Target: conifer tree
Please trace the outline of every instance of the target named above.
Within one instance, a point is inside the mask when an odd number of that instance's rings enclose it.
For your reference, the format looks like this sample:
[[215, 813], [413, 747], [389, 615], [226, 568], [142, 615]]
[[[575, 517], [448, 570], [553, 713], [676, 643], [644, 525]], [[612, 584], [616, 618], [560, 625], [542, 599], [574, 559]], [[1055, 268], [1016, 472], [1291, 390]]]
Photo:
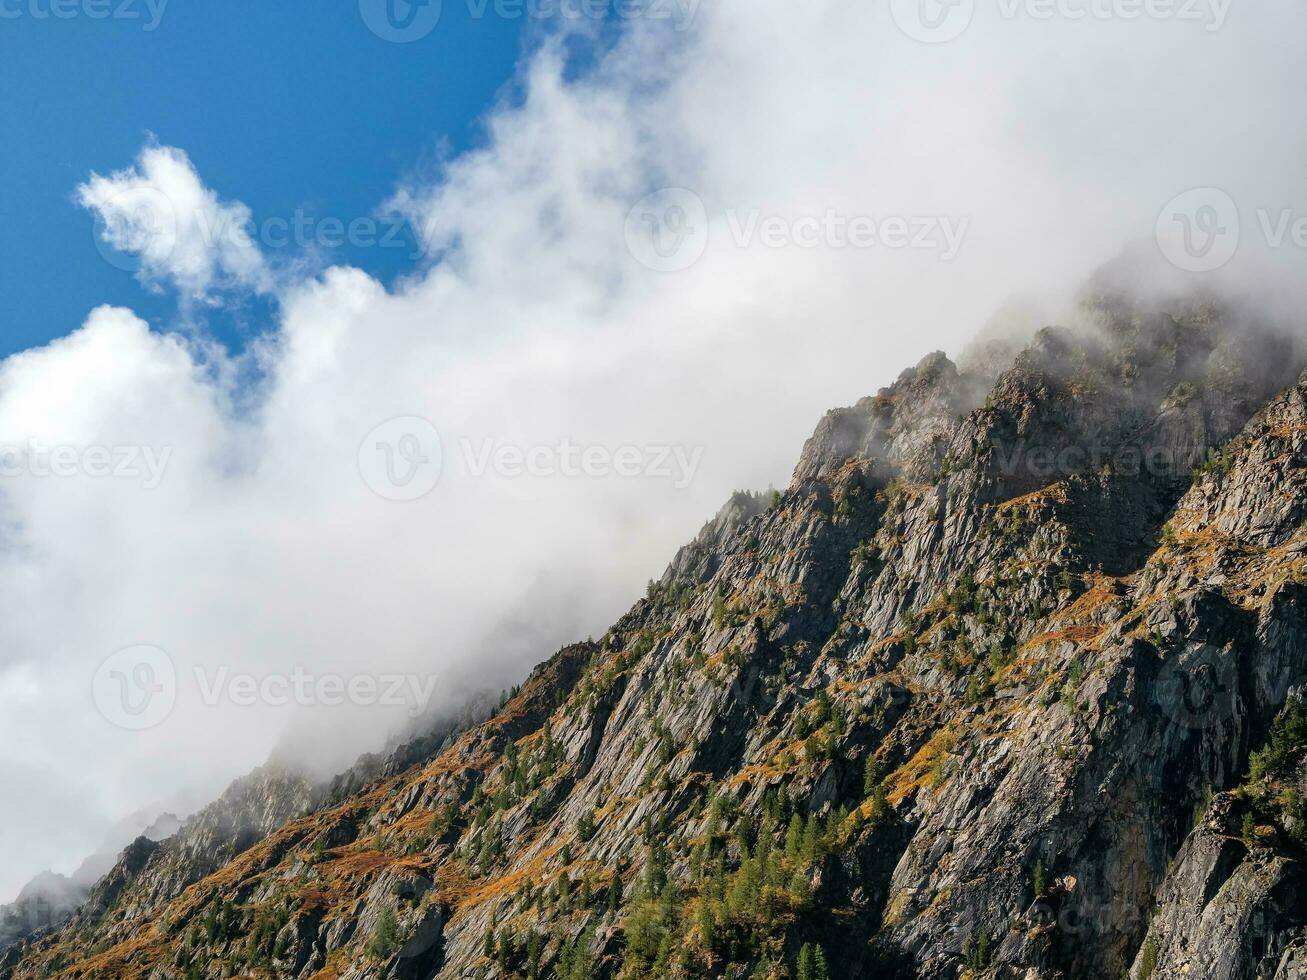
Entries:
[[804, 837], [803, 823], [798, 814], [796, 813], [792, 815], [787, 831], [785, 842], [785, 855], [791, 860], [797, 860], [801, 857]]
[[381, 913], [374, 933], [367, 946], [367, 952], [372, 956], [379, 959], [385, 959], [392, 955], [399, 945], [399, 937], [397, 924], [393, 912], [387, 907]]

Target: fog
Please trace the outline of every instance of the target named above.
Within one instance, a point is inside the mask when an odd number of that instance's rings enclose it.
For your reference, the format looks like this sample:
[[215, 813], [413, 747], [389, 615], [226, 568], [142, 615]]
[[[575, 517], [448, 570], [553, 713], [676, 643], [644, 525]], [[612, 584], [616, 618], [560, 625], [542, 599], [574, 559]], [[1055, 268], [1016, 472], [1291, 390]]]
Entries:
[[[5, 456], [0, 594], [0, 901], [45, 867], [71, 871], [126, 814], [205, 798], [264, 759], [308, 714], [314, 764], [331, 767], [378, 745], [422, 707], [513, 684], [566, 641], [600, 635], [734, 489], [782, 485], [821, 413], [874, 391], [932, 349], [960, 352], [985, 324], [1019, 309], [1056, 317], [1088, 275], [1131, 243], [1183, 279], [1227, 281], [1283, 299], [1301, 268], [1305, 131], [1298, 121], [1307, 8], [1288, 0], [1188, 5], [1070, 2], [977, 8], [964, 31], [941, 44], [914, 40], [910, 4], [730, 0], [699, 6], [691, 23], [637, 18], [583, 71], [565, 60], [578, 43], [544, 35], [521, 64], [523, 99], [488, 109], [484, 146], [403, 183], [378, 211], [408, 216], [426, 233], [431, 255], [390, 290], [356, 269], [274, 262], [237, 227], [247, 214], [239, 187], [210, 187], [180, 147], [147, 146], [118, 173], [84, 176], [69, 198], [101, 221], [107, 249], [138, 258], [142, 288], [171, 291], [198, 329], [161, 335], [126, 309], [97, 308], [58, 341], [0, 364], [0, 440]], [[205, 338], [203, 316], [253, 292], [274, 298], [278, 315], [252, 349], [234, 355]], [[161, 232], [140, 210], [163, 200], [171, 213]], [[1222, 255], [1237, 226], [1238, 253]]]

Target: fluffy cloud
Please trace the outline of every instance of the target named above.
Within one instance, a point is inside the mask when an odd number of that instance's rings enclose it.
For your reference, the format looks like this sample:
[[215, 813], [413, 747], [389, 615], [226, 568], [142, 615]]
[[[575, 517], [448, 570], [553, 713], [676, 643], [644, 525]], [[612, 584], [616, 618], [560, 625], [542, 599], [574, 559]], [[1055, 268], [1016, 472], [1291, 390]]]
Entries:
[[207, 300], [214, 289], [238, 287], [267, 290], [271, 280], [260, 252], [249, 233], [251, 213], [242, 203], [223, 203], [214, 192], [204, 187], [186, 153], [173, 147], [148, 146], [143, 149], [135, 166], [108, 176], [94, 175], [77, 189], [78, 201], [97, 215], [101, 242], [125, 256], [134, 256], [138, 261], [138, 276], [146, 286], [171, 285], [189, 300]]
[[[326, 717], [334, 737], [314, 742], [318, 763], [335, 766], [404, 722], [408, 706], [309, 707], [278, 703], [272, 687], [244, 705], [224, 680], [398, 674], [438, 678], [435, 698], [456, 702], [469, 684], [506, 685], [563, 641], [600, 632], [734, 488], [781, 484], [820, 412], [867, 394], [934, 347], [955, 350], [1014, 293], [1056, 308], [1069, 288], [1129, 240], [1150, 236], [1166, 202], [1194, 185], [1221, 186], [1246, 209], [1294, 207], [1303, 134], [1289, 123], [1305, 69], [1292, 45], [1307, 18], [1300, 5], [1274, 2], [1232, 13], [1218, 32], [1180, 21], [1006, 18], [983, 12], [950, 44], [923, 45], [897, 29], [884, 4], [728, 2], [701, 9], [693, 32], [637, 21], [593, 69], [576, 78], [549, 44], [526, 65], [525, 101], [492, 114], [485, 146], [452, 162], [437, 182], [405, 185], [389, 203], [423, 228], [435, 258], [390, 292], [355, 268], [277, 281], [243, 228], [249, 212], [204, 186], [181, 150], [148, 146], [130, 171], [88, 180], [79, 193], [115, 247], [139, 256], [142, 281], [210, 302], [230, 288], [274, 290], [280, 313], [263, 341], [242, 357], [150, 330], [128, 310], [99, 309], [66, 338], [0, 365], [0, 446], [22, 450], [5, 456], [0, 589], [11, 611], [0, 624], [0, 897], [43, 866], [71, 867], [122, 814], [193, 787], [201, 795], [262, 760], [291, 725]], [[91, 695], [99, 666], [116, 651], [144, 643], [166, 650], [177, 676], [175, 709], [146, 732], [111, 725]], [[135, 468], [115, 477], [94, 466], [88, 448], [138, 454]], [[136, 207], [162, 195], [176, 223], [151, 224]], [[124, 673], [98, 692], [144, 680]], [[163, 475], [150, 487], [147, 449]], [[1302, 261], [1282, 248], [1271, 264]], [[677, 190], [633, 206], [660, 186]]]

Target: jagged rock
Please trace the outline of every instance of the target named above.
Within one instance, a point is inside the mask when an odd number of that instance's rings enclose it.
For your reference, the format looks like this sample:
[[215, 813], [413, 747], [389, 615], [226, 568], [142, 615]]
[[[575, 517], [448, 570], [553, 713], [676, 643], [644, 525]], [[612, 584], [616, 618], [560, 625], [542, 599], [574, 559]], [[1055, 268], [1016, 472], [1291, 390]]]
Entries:
[[1232, 799], [1222, 796], [1183, 845], [1159, 894], [1159, 907], [1132, 971], [1136, 976], [1145, 972], [1146, 962], [1152, 964], [1150, 975], [1157, 978], [1199, 976], [1213, 980], [1276, 976], [1279, 965], [1296, 942], [1301, 945], [1307, 884], [1301, 863], [1239, 840]]

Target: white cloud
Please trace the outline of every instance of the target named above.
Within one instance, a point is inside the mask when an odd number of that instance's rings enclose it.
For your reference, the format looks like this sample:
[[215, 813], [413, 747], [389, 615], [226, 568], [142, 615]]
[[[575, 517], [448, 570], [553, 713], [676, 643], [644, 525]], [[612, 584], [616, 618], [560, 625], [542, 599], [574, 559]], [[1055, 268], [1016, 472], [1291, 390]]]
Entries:
[[[0, 589], [11, 611], [0, 623], [0, 898], [46, 864], [74, 865], [112, 819], [191, 782], [207, 790], [263, 759], [292, 716], [285, 708], [203, 704], [192, 671], [438, 672], [508, 683], [564, 640], [600, 632], [734, 488], [781, 484], [821, 412], [869, 393], [936, 346], [955, 350], [1014, 292], [1055, 301], [1129, 239], [1150, 236], [1164, 202], [1191, 186], [1220, 185], [1247, 208], [1295, 206], [1303, 138], [1293, 102], [1305, 69], [1288, 38], [1301, 37], [1305, 11], [1283, 2], [1239, 9], [1218, 33], [1178, 22], [1012, 22], [982, 15], [951, 45], [923, 46], [896, 31], [883, 4], [728, 2], [701, 9], [695, 30], [683, 36], [640, 21], [593, 73], [569, 82], [553, 47], [533, 59], [524, 105], [494, 114], [486, 147], [455, 160], [438, 183], [406, 186], [391, 203], [425, 228], [441, 259], [392, 292], [354, 268], [275, 283], [249, 237], [209, 236], [202, 229], [241, 227], [248, 213], [204, 187], [181, 151], [149, 146], [131, 171], [92, 179], [80, 190], [117, 247], [140, 255], [142, 278], [195, 301], [234, 287], [276, 290], [281, 319], [256, 350], [258, 389], [236, 390], [243, 363], [176, 337], [155, 335], [128, 310], [98, 309], [69, 337], [0, 365], [0, 444], [170, 448], [164, 480], [26, 476], [4, 479]], [[520, 446], [703, 446], [695, 482], [681, 491], [668, 479], [473, 477], [458, 449], [462, 438]], [[967, 218], [967, 236], [952, 262], [925, 248], [735, 245], [731, 223], [755, 214], [792, 224], [806, 216]], [[175, 712], [149, 733], [112, 729], [95, 710], [89, 691], [96, 666], [116, 649], [143, 642], [169, 651], [183, 680]], [[444, 475], [428, 497], [397, 504], [373, 493], [360, 473], [359, 446], [379, 424], [403, 415], [429, 418], [443, 435]], [[628, 210], [657, 186], [688, 187], [703, 201], [708, 224], [704, 257], [679, 274], [642, 267], [625, 248]], [[335, 762], [380, 736], [403, 712], [347, 711], [332, 723], [340, 744], [319, 746]], [[156, 240], [133, 208], [159, 192], [178, 210], [178, 225]], [[1302, 257], [1283, 249], [1274, 258], [1294, 269]]]
[[252, 226], [249, 208], [239, 202], [225, 203], [202, 184], [187, 154], [173, 147], [146, 146], [134, 167], [105, 176], [94, 175], [78, 188], [78, 202], [98, 215], [100, 241], [121, 255], [107, 254], [115, 262], [126, 256], [136, 257], [138, 276], [146, 285], [170, 284], [188, 299], [207, 300], [214, 289], [236, 287], [267, 290], [271, 281], [261, 253], [248, 231]]

